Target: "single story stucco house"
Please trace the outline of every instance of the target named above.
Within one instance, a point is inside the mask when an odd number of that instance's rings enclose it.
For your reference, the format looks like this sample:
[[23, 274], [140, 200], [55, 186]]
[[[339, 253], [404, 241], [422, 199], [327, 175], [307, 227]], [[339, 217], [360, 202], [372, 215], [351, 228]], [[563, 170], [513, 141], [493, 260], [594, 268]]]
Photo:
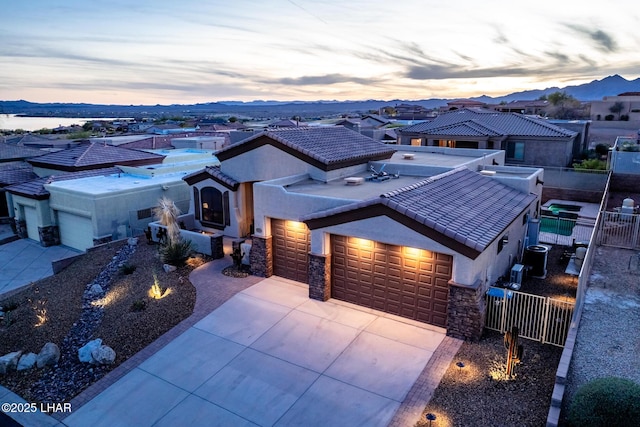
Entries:
[[183, 177], [191, 188], [189, 212], [197, 226], [204, 231], [242, 239], [251, 244], [250, 265], [253, 274], [266, 277], [276, 275], [309, 284], [309, 297], [319, 300], [337, 299], [445, 328], [451, 335], [474, 339], [479, 338], [484, 322], [484, 295], [488, 287], [515, 264], [523, 247], [528, 220], [538, 215], [543, 169], [504, 166], [504, 151], [386, 145], [340, 126], [267, 130], [219, 151], [216, 155], [221, 162], [219, 167], [209, 167]]

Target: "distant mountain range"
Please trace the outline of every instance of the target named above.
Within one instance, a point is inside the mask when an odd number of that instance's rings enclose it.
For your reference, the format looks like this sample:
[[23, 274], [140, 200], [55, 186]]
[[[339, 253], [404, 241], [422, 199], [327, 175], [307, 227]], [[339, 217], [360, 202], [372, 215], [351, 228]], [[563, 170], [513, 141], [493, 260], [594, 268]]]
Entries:
[[[389, 100], [343, 101], [288, 101], [258, 100], [249, 102], [235, 101], [226, 101], [196, 104], [148, 105], [115, 105], [56, 103], [34, 103], [22, 100], [16, 101], [0, 101], [0, 114], [19, 114], [33, 116], [76, 117], [129, 117], [192, 114], [196, 115], [217, 114], [225, 114], [261, 118], [288, 117], [295, 115], [312, 118], [351, 112], [368, 112], [386, 106], [392, 106], [403, 103], [418, 104], [426, 108], [435, 108], [445, 105], [449, 99], [402, 100]], [[521, 100], [533, 100], [558, 91], [562, 91], [582, 101], [600, 100], [605, 96], [617, 95], [626, 92], [640, 92], [640, 78], [628, 80], [617, 74], [589, 83], [561, 88], [556, 87], [518, 92], [499, 97], [479, 96], [471, 99], [491, 104]]]

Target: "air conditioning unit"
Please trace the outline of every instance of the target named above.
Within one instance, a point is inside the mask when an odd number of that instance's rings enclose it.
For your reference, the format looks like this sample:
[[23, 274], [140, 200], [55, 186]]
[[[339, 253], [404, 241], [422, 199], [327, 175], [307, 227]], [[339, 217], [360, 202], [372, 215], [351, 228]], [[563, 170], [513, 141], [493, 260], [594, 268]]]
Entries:
[[510, 274], [510, 281], [511, 283], [515, 283], [522, 284], [523, 275], [524, 269], [524, 265], [522, 264], [515, 264], [512, 268]]

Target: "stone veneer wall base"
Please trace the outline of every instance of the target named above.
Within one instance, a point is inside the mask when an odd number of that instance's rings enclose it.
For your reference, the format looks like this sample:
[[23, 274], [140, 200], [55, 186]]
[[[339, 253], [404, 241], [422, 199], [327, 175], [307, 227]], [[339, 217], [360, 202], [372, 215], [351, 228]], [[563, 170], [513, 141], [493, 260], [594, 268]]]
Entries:
[[252, 274], [261, 277], [269, 277], [273, 275], [273, 256], [272, 237], [265, 238], [257, 236], [252, 236], [252, 248], [250, 252], [250, 262]]
[[471, 286], [460, 285], [450, 280], [449, 285], [448, 319], [447, 324], [447, 335], [462, 339], [473, 341], [479, 341], [482, 335], [485, 322], [486, 305], [486, 301], [484, 297], [486, 289], [479, 280]]
[[327, 301], [331, 296], [331, 255], [323, 255], [309, 254], [309, 275], [308, 279], [309, 287], [309, 298], [322, 301]]

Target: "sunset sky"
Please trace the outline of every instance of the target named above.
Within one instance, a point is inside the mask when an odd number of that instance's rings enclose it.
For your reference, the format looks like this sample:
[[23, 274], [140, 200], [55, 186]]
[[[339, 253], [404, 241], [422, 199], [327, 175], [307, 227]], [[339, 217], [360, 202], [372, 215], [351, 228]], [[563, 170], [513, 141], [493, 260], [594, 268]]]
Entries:
[[4, 0], [1, 5], [0, 48], [0, 100], [23, 99], [34, 102], [77, 102], [119, 104], [178, 104], [232, 100], [332, 100], [460, 98], [483, 95], [499, 96], [516, 91], [579, 84], [617, 73], [630, 80], [640, 76], [640, 10], [635, 1], [550, 1], [508, 2], [500, 0], [469, 1], [379, 0], [236, 0], [232, 1], [102, 0]]

